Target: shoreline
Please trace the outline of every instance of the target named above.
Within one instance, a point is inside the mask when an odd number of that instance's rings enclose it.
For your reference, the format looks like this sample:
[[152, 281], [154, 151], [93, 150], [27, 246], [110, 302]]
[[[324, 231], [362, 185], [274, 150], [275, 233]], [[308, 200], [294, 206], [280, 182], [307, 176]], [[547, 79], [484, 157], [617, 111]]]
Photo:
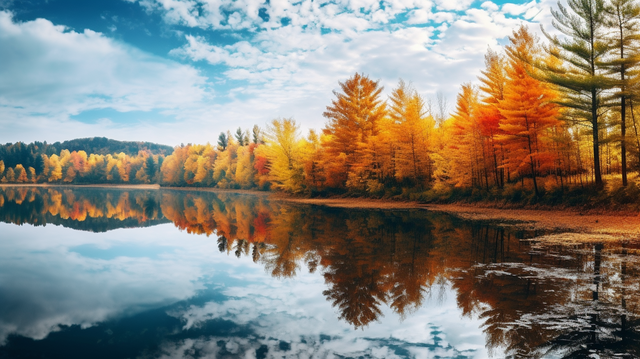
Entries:
[[[105, 188], [192, 191], [246, 194], [261, 196], [267, 196], [272, 200], [305, 205], [317, 205], [329, 207], [351, 209], [365, 209], [396, 210], [419, 209], [450, 214], [465, 219], [474, 220], [514, 222], [513, 225], [521, 226], [532, 229], [579, 232], [574, 237], [581, 242], [599, 240], [630, 240], [640, 239], [640, 217], [638, 213], [622, 212], [600, 213], [583, 213], [576, 209], [507, 209], [478, 204], [425, 204], [412, 201], [404, 201], [385, 199], [355, 198], [301, 198], [282, 193], [250, 190], [221, 189], [205, 187], [162, 187], [156, 184], [152, 185], [136, 184], [127, 185], [115, 184], [68, 185], [62, 184], [0, 184], [0, 188], [13, 187], [60, 187]], [[559, 235], [550, 235], [548, 239], [552, 240], [560, 238]], [[565, 234], [562, 241], [566, 243], [567, 239]]]
[[575, 232], [552, 234], [536, 238], [547, 242], [568, 243], [577, 243], [609, 241], [640, 240], [640, 217], [638, 213], [622, 212], [600, 213], [584, 213], [576, 209], [511, 209], [499, 208], [478, 204], [427, 204], [409, 201], [401, 201], [377, 199], [345, 198], [311, 199], [299, 198], [279, 194], [274, 196], [275, 199], [293, 203], [341, 208], [362, 209], [381, 209], [385, 210], [404, 209], [420, 209], [435, 212], [445, 213], [465, 219], [479, 221], [512, 222], [508, 224], [535, 230]]
[[605, 240], [613, 239], [608, 237], [612, 236], [616, 239], [640, 239], [640, 216], [627, 213], [597, 214], [585, 214], [572, 210], [511, 209], [505, 209], [454, 204], [428, 204], [421, 207], [431, 211], [449, 213], [465, 219], [476, 220], [509, 221], [516, 221], [520, 225], [528, 226], [534, 229], [549, 230], [572, 231], [595, 236], [602, 235]]
[[260, 196], [269, 196], [275, 194], [272, 192], [252, 190], [230, 189], [223, 189], [208, 187], [164, 187], [157, 184], [60, 184], [40, 183], [36, 184], [32, 183], [0, 183], [0, 188], [16, 187], [33, 188], [56, 188], [58, 187], [69, 188], [73, 187], [78, 188], [107, 188], [124, 189], [147, 190], [164, 190], [187, 191], [194, 192], [198, 191], [203, 192], [226, 193], [248, 194]]

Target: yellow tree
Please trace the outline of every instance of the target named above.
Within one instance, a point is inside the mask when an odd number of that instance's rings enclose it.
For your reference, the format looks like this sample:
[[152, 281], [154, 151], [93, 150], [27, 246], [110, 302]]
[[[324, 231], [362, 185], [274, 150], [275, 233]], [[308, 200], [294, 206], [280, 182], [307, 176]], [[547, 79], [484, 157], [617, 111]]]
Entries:
[[28, 167], [27, 172], [28, 170], [28, 176], [29, 182], [35, 183], [37, 180], [36, 171], [34, 167]]
[[60, 151], [59, 160], [60, 165], [62, 169], [62, 172], [65, 173], [68, 168], [69, 165], [70, 167], [71, 154], [69, 150], [65, 149], [64, 149]]
[[131, 170], [131, 162], [129, 156], [122, 152], [116, 155], [118, 161], [117, 162], [117, 168], [119, 173], [120, 179], [124, 182], [128, 182]]
[[109, 154], [110, 155], [107, 155], [105, 160], [106, 164], [106, 180], [109, 182], [116, 182], [116, 183], [121, 181], [120, 172], [118, 169], [118, 158], [113, 156]]
[[140, 182], [141, 183], [149, 183], [149, 179], [144, 167], [145, 166], [141, 167], [136, 171], [135, 177], [136, 181]]
[[235, 176], [235, 182], [242, 188], [250, 188], [254, 186], [255, 175], [256, 171], [253, 165], [254, 159], [254, 150], [258, 145], [254, 143], [248, 143], [250, 144], [238, 148], [237, 156], [238, 156], [236, 171]]
[[430, 138], [436, 123], [427, 112], [424, 101], [417, 91], [400, 80], [398, 87], [392, 93], [389, 115], [395, 122], [395, 129], [394, 138], [397, 149], [395, 154], [396, 166], [395, 176], [400, 180], [408, 178], [413, 180], [417, 184], [422, 184], [431, 178], [431, 160], [429, 155], [430, 147]]
[[77, 171], [75, 170], [73, 165], [72, 165], [68, 167], [63, 181], [64, 182], [70, 183], [74, 181], [77, 174]]
[[189, 146], [174, 147], [174, 152], [169, 156], [166, 157], [161, 166], [161, 174], [163, 182], [174, 186], [181, 186], [185, 184], [184, 168], [184, 164], [189, 155]]
[[28, 182], [27, 173], [26, 169], [24, 168], [22, 164], [17, 164], [14, 169], [15, 177], [16, 182], [25, 183], [23, 182]]
[[49, 172], [50, 174], [48, 180], [50, 182], [54, 182], [58, 181], [62, 179], [62, 168], [58, 155], [54, 154], [49, 158], [49, 168], [50, 168]]
[[385, 104], [380, 99], [380, 94], [383, 88], [379, 86], [378, 81], [373, 81], [357, 72], [353, 77], [340, 84], [341, 92], [333, 91], [336, 98], [323, 114], [329, 121], [323, 131], [327, 136], [324, 144], [327, 160], [332, 161], [333, 165], [327, 168], [327, 177], [332, 179], [332, 184], [343, 187], [346, 183], [351, 168], [358, 162], [357, 151], [367, 144], [369, 137], [378, 134], [378, 123], [385, 115]]
[[448, 149], [452, 151], [451, 158], [451, 165], [452, 169], [449, 173], [456, 186], [468, 186], [472, 185], [481, 186], [482, 184], [484, 158], [483, 157], [483, 140], [481, 134], [481, 129], [477, 120], [478, 98], [477, 91], [469, 84], [462, 85], [462, 92], [458, 94], [456, 111], [452, 118], [451, 130], [452, 136], [448, 144]]
[[479, 109], [479, 120], [483, 134], [487, 138], [489, 155], [492, 159], [492, 168], [496, 185], [500, 186], [504, 186], [504, 170], [502, 166], [505, 154], [500, 143], [496, 141], [496, 136], [500, 133], [499, 124], [503, 117], [497, 107], [500, 101], [504, 100], [504, 93], [506, 80], [505, 63], [505, 58], [494, 51], [489, 49], [485, 57], [485, 63], [486, 69], [480, 72], [483, 74], [479, 78], [482, 84], [479, 89], [484, 95], [482, 99], [483, 105]]
[[229, 188], [233, 187], [235, 180], [235, 175], [237, 167], [237, 163], [238, 143], [230, 136], [227, 137], [227, 145], [225, 149], [219, 153], [214, 162], [213, 176], [214, 182], [216, 182], [218, 187], [223, 188]]
[[396, 166], [394, 157], [396, 153], [394, 126], [391, 119], [385, 117], [379, 121], [380, 126], [377, 134], [369, 137], [367, 143], [363, 145], [360, 151], [360, 156], [361, 160], [358, 165], [364, 185], [363, 189], [372, 194], [382, 194], [384, 187], [384, 183], [394, 178]]
[[14, 168], [9, 167], [6, 172], [6, 174], [4, 178], [9, 182], [15, 182], [15, 173], [13, 169]]
[[215, 158], [215, 151], [209, 143], [205, 145], [194, 145], [188, 146], [188, 154], [183, 166], [184, 168], [184, 179], [187, 184], [209, 185], [212, 174], [213, 165]]
[[325, 180], [324, 167], [322, 161], [322, 153], [323, 149], [321, 145], [321, 141], [320, 137], [314, 130], [310, 130], [307, 140], [304, 143], [304, 148], [302, 152], [304, 156], [302, 160], [304, 166], [305, 186], [313, 190], [318, 190], [324, 186]]
[[91, 182], [106, 181], [106, 169], [105, 156], [102, 155], [90, 154], [87, 163], [87, 175], [86, 173], [87, 179]]
[[265, 150], [269, 165], [270, 180], [275, 188], [294, 193], [303, 191], [303, 163], [301, 162], [300, 151], [302, 147], [301, 139], [298, 131], [299, 127], [294, 119], [274, 119], [267, 128], [267, 145]]

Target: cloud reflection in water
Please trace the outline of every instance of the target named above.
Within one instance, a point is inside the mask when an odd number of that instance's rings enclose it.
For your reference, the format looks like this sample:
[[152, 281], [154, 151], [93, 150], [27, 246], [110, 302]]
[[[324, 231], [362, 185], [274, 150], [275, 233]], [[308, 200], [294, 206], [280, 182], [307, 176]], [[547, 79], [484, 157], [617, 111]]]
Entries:
[[[252, 263], [247, 256], [240, 259], [218, 253], [216, 239], [179, 232], [168, 224], [148, 228], [115, 230], [105, 233], [80, 232], [56, 226], [37, 227], [0, 224], [4, 240], [0, 241], [0, 279], [4, 294], [0, 298], [0, 332], [0, 337], [4, 342], [10, 334], [36, 339], [42, 339], [66, 326], [78, 325], [85, 328], [110, 322], [155, 308], [165, 308], [163, 312], [178, 319], [186, 337], [191, 332], [198, 333], [197, 337], [178, 339], [166, 338], [153, 357], [215, 357], [225, 353], [260, 352], [319, 355], [326, 353], [391, 357], [397, 352], [402, 357], [424, 354], [448, 357], [466, 354], [475, 357], [484, 357], [484, 339], [477, 321], [461, 317], [455, 303], [455, 293], [447, 293], [443, 301], [435, 300], [401, 322], [389, 308], [384, 308], [382, 317], [363, 330], [354, 330], [352, 326], [337, 318], [336, 311], [321, 293], [326, 287], [320, 274], [301, 271], [293, 278], [279, 279], [271, 277], [262, 266]], [[223, 337], [207, 336], [195, 329], [220, 320], [230, 321], [252, 333], [251, 337], [235, 337], [230, 333]], [[194, 304], [188, 303], [202, 301], [199, 294], [207, 287], [213, 287], [225, 299]], [[128, 254], [125, 248], [148, 248], [151, 257], [142, 257], [137, 249]], [[77, 249], [93, 247], [91, 257], [82, 256]], [[114, 256], [113, 248], [119, 249], [120, 253]], [[106, 256], [98, 255], [101, 249]]]

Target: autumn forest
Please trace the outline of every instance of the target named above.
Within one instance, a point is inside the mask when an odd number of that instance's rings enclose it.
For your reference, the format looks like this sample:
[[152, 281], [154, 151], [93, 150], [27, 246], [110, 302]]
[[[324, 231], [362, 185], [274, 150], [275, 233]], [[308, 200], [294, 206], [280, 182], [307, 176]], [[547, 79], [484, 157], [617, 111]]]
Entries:
[[3, 183], [57, 183], [61, 184], [124, 183], [244, 189], [273, 190], [313, 196], [339, 194], [379, 197], [395, 197], [428, 201], [470, 199], [554, 204], [561, 200], [578, 205], [596, 198], [607, 203], [629, 203], [640, 197], [636, 181], [640, 165], [639, 104], [640, 92], [640, 7], [637, 2], [628, 0], [592, 1], [569, 0], [567, 6], [553, 12], [555, 29], [543, 29], [542, 39], [525, 26], [515, 29], [503, 51], [488, 50], [485, 56], [485, 68], [478, 74], [479, 84], [462, 84], [453, 107], [440, 93], [435, 99], [422, 96], [409, 81], [400, 80], [385, 99], [382, 86], [365, 74], [357, 73], [340, 84], [323, 115], [327, 121], [323, 130], [301, 135], [298, 121], [291, 118], [274, 119], [264, 128], [240, 129], [221, 133], [214, 143], [180, 145], [170, 153], [143, 146], [135, 152], [96, 153], [59, 147], [54, 154], [45, 143], [4, 145], [0, 149], [0, 178]]

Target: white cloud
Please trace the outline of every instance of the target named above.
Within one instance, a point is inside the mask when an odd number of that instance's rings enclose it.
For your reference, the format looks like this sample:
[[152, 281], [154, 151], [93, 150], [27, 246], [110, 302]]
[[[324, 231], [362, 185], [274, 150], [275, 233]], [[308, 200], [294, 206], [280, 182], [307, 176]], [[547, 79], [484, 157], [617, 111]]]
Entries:
[[407, 23], [410, 24], [420, 24], [427, 23], [431, 18], [431, 12], [425, 9], [415, 9], [417, 10], [412, 10], [409, 14], [408, 20]]
[[[286, 18], [290, 20], [292, 25], [302, 26], [311, 24], [315, 24], [327, 29], [343, 31], [355, 30], [359, 31], [387, 23], [397, 15], [412, 9], [420, 9], [429, 10], [434, 4], [428, 0], [389, 0], [381, 2], [377, 0], [316, 1], [309, 0], [297, 1], [276, 0], [267, 2], [263, 0], [245, 0], [241, 1], [229, 0], [214, 1], [202, 0], [127, 0], [133, 2], [137, 2], [149, 11], [160, 11], [167, 23], [209, 29], [242, 29], [277, 28], [283, 26], [281, 21]], [[265, 22], [259, 15], [262, 8], [270, 19]], [[458, 3], [455, 9], [463, 5]]]
[[[551, 28], [548, 8], [554, 1], [531, 2], [521, 5], [505, 4], [500, 9], [490, 0], [469, 9], [470, 0], [453, 1], [395, 0], [377, 1], [363, 0], [325, 1], [245, 0], [241, 1], [169, 0], [129, 0], [138, 3], [149, 11], [160, 13], [169, 25], [176, 24], [199, 29], [193, 32], [184, 29], [184, 45], [170, 51], [171, 61], [146, 54], [94, 32], [77, 33], [43, 20], [15, 24], [7, 12], [0, 20], [0, 49], [24, 49], [19, 61], [0, 58], [0, 63], [10, 63], [0, 71], [0, 104], [12, 103], [13, 107], [0, 108], [10, 133], [0, 133], [0, 141], [56, 140], [101, 135], [123, 139], [156, 141], [174, 145], [183, 142], [202, 143], [215, 140], [219, 132], [232, 128], [264, 124], [275, 117], [294, 117], [306, 128], [321, 128], [325, 122], [321, 114], [332, 99], [332, 90], [357, 71], [379, 79], [389, 93], [400, 77], [411, 82], [427, 97], [440, 90], [453, 102], [461, 83], [476, 81], [487, 47], [498, 49], [512, 30], [527, 18]], [[177, 122], [124, 124], [113, 117], [113, 125], [106, 127], [69, 121], [69, 116], [93, 108], [112, 108], [119, 111], [152, 110], [177, 118]], [[222, 30], [237, 37], [236, 42], [217, 43], [215, 34], [204, 39], [201, 29]], [[194, 68], [216, 65], [215, 74], [207, 82]], [[54, 129], [32, 130], [26, 124], [40, 128], [49, 123]], [[193, 65], [181, 65], [175, 61], [194, 61]], [[258, 13], [266, 13], [270, 19], [266, 23]], [[18, 87], [1, 87], [9, 83], [20, 83]], [[230, 29], [246, 28], [242, 35]]]
[[[189, 358], [185, 349], [195, 349], [214, 357], [218, 339], [225, 341], [228, 348], [238, 353], [253, 353], [263, 344], [269, 346], [269, 353], [279, 353], [278, 341], [290, 342], [292, 353], [338, 353], [388, 358], [390, 345], [417, 352], [425, 344], [434, 344], [435, 335], [442, 340], [442, 345], [428, 349], [428, 355], [452, 356], [461, 354], [482, 358], [487, 356], [481, 320], [462, 316], [456, 304], [456, 294], [449, 288], [443, 300], [427, 299], [423, 306], [403, 321], [386, 306], [382, 306], [383, 316], [362, 330], [356, 330], [348, 323], [339, 319], [335, 309], [322, 293], [326, 288], [322, 274], [303, 271], [291, 279], [274, 279], [248, 257], [239, 258], [218, 253], [216, 241], [208, 237], [191, 235], [180, 231], [170, 224], [147, 228], [121, 229], [103, 233], [87, 233], [56, 226], [38, 227], [0, 223], [4, 238], [13, 240], [0, 241], [0, 285], [11, 295], [1, 297], [4, 310], [0, 324], [0, 344], [12, 333], [40, 340], [62, 325], [80, 325], [84, 328], [142, 310], [161, 307], [192, 298], [203, 288], [216, 288], [226, 299], [179, 307], [168, 313], [182, 320], [185, 328], [197, 327], [212, 319], [227, 320], [247, 329], [255, 335], [247, 337], [204, 337], [167, 342], [162, 345], [163, 358]], [[94, 248], [91, 255], [83, 255], [81, 248]], [[101, 253], [113, 253], [111, 258], [101, 258]]]
[[432, 21], [435, 23], [449, 23], [455, 20], [456, 16], [457, 17], [455, 13], [442, 11], [434, 12], [424, 9], [415, 9], [408, 13], [408, 19], [406, 23], [412, 25], [429, 23], [427, 22]]
[[[173, 239], [177, 235], [170, 224], [148, 229], [154, 239], [149, 241], [139, 236], [139, 230], [122, 229], [104, 233], [88, 233], [55, 226], [40, 227], [20, 226], [1, 223], [3, 238], [9, 239], [24, 238], [21, 242], [5, 241], [1, 242], [0, 282], [3, 288], [11, 292], [11, 296], [3, 296], [4, 308], [12, 307], [11, 311], [3, 310], [0, 322], [0, 346], [9, 334], [17, 334], [36, 339], [42, 339], [61, 325], [80, 325], [85, 328], [136, 308], [164, 306], [192, 296], [204, 286], [198, 280], [206, 269], [192, 261], [194, 255], [204, 260], [199, 253], [212, 252], [214, 244], [209, 241], [199, 240], [192, 237], [188, 245], [181, 245]], [[72, 250], [83, 245], [89, 245], [104, 249], [120, 245], [133, 246], [137, 245], [150, 251], [161, 252], [156, 259], [141, 257], [119, 257], [108, 260], [84, 257]], [[166, 237], [167, 229], [174, 234], [172, 238]]]
[[5, 11], [0, 11], [0, 47], [4, 53], [0, 60], [0, 106], [13, 108], [28, 107], [31, 112], [75, 114], [84, 110], [108, 106], [120, 111], [147, 110], [158, 108], [172, 108], [202, 100], [206, 96], [201, 87], [205, 80], [194, 68], [146, 54], [134, 48], [119, 44], [98, 33], [88, 30], [81, 33], [74, 32], [43, 19], [21, 23], [13, 22], [11, 14]]
[[495, 11], [499, 10], [499, 6], [494, 3], [490, 1], [485, 1], [487, 2], [482, 3], [481, 8], [485, 9], [489, 11]]
[[[531, 9], [536, 7], [536, 0], [531, 1], [531, 2], [523, 4], [519, 4], [507, 3], [502, 6], [502, 12], [509, 15], [516, 16], [524, 14], [526, 12]], [[539, 8], [538, 11], [540, 11]]]
[[205, 79], [192, 67], [150, 55], [131, 47], [116, 42], [99, 33], [87, 30], [81, 33], [75, 32], [42, 19], [21, 23], [14, 22], [10, 12], [0, 11], [0, 98], [0, 124], [4, 128], [21, 125], [22, 121], [38, 121], [42, 116], [64, 122], [70, 116], [90, 109], [112, 108], [118, 111], [142, 111], [175, 109], [203, 101], [207, 95], [203, 88]]
[[[442, 89], [452, 101], [461, 82], [474, 81], [483, 65], [483, 57], [488, 47], [499, 48], [499, 40], [507, 37], [524, 20], [507, 18], [495, 3], [485, 2], [482, 8], [467, 9], [471, 1], [436, 2], [436, 8], [443, 10], [466, 10], [461, 13], [442, 11], [432, 12], [434, 3], [406, 1], [385, 2], [383, 9], [368, 1], [336, 3], [328, 2], [323, 8], [306, 1], [293, 4], [287, 1], [272, 3], [267, 9], [271, 17], [269, 25], [256, 23], [256, 27], [262, 26], [266, 28], [231, 45], [218, 45], [208, 42], [204, 38], [188, 35], [184, 47], [172, 50], [171, 54], [184, 58], [228, 66], [223, 75], [229, 79], [246, 82], [238, 92], [251, 98], [234, 101], [230, 107], [259, 108], [266, 118], [293, 116], [309, 127], [321, 127], [324, 121], [320, 116], [322, 109], [331, 102], [331, 89], [336, 89], [338, 81], [343, 81], [357, 71], [381, 80], [388, 92], [396, 83], [399, 77], [412, 81], [426, 96]], [[384, 11], [387, 20], [399, 13], [405, 13], [408, 21], [388, 25], [371, 17], [377, 11]], [[282, 27], [279, 21], [284, 16], [292, 20], [290, 25]], [[425, 27], [412, 27], [412, 24], [430, 24]], [[320, 29], [330, 29], [339, 31], [324, 32]]]
[[468, 9], [472, 3], [477, 0], [436, 0], [436, 7], [441, 10], [447, 10], [462, 11]]

